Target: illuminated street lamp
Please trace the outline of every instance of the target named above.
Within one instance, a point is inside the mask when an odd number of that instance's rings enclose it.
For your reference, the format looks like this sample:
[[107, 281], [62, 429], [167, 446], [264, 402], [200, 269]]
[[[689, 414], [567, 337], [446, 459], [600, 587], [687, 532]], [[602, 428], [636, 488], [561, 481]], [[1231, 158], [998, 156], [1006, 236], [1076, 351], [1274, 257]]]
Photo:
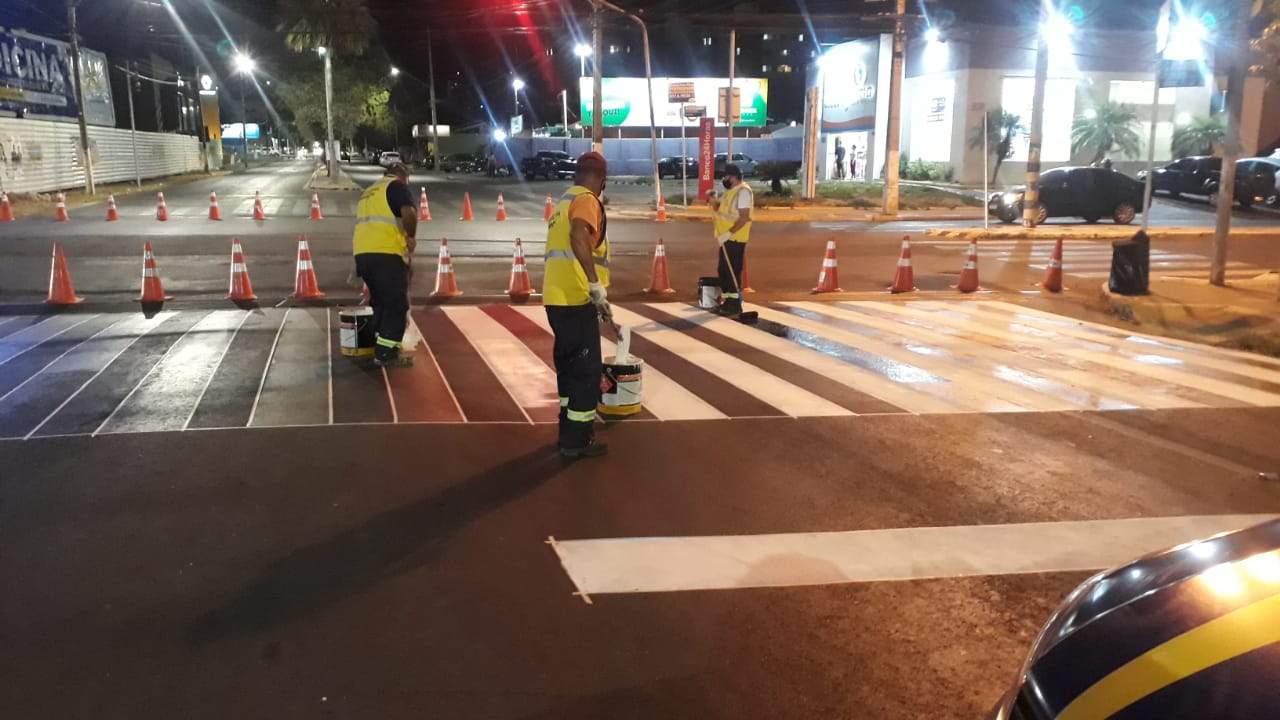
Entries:
[[585, 76], [585, 59], [592, 54], [592, 48], [588, 45], [584, 43], [580, 43], [574, 46], [574, 53], [580, 60], [580, 76]]
[[519, 92], [526, 87], [523, 79], [517, 78], [512, 82], [515, 111], [515, 115], [520, 115], [519, 96]]
[[393, 77], [398, 77], [401, 71], [396, 66], [391, 66], [390, 71], [390, 75]]
[[242, 127], [243, 165], [248, 170], [248, 145], [247, 114], [245, 98], [245, 89], [246, 77], [254, 71], [256, 64], [251, 57], [243, 53], [237, 53], [233, 58], [234, 70], [240, 74], [240, 96]]
[[319, 46], [316, 51], [324, 60], [325, 107], [326, 117], [326, 146], [325, 153], [327, 177], [335, 177], [337, 172], [336, 167], [338, 156], [334, 151], [333, 116], [332, 109], [333, 104], [332, 71], [331, 54], [325, 46]]
[[492, 137], [494, 141], [498, 143], [502, 143], [506, 140], [507, 136], [506, 132], [500, 128], [494, 130]]

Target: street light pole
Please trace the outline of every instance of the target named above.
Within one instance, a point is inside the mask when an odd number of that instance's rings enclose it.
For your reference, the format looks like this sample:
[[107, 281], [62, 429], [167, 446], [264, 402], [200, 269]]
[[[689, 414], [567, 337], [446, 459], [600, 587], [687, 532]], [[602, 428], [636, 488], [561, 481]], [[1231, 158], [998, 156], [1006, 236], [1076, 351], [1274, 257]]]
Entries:
[[897, 216], [899, 209], [899, 186], [902, 88], [904, 83], [905, 27], [904, 28], [905, 0], [897, 0], [893, 40], [889, 106], [888, 111], [888, 132], [885, 165], [885, 181], [883, 189], [882, 210], [884, 215]]
[[602, 71], [602, 61], [603, 45], [601, 21], [601, 9], [598, 3], [593, 2], [593, 26], [592, 31], [593, 75], [592, 150], [599, 153], [603, 154], [603, 132]]
[[429, 83], [429, 95], [431, 110], [432, 138], [433, 170], [439, 170], [441, 160], [440, 155], [437, 121], [437, 110], [434, 74], [432, 39], [432, 33], [428, 31], [428, 61]]
[[326, 130], [327, 144], [325, 150], [328, 177], [333, 178], [337, 177], [337, 157], [334, 151], [332, 71], [331, 54], [325, 46], [317, 49], [324, 59], [325, 108], [326, 112]]
[[240, 74], [240, 98], [242, 126], [242, 145], [243, 155], [242, 159], [244, 168], [248, 170], [249, 166], [248, 155], [249, 155], [248, 146], [247, 111], [245, 97], [245, 77], [246, 73], [242, 70]]
[[1049, 50], [1045, 25], [1053, 16], [1054, 10], [1050, 0], [1043, 0], [1041, 11], [1041, 24], [1036, 28], [1037, 45], [1031, 120], [1030, 126], [1026, 178], [1026, 189], [1024, 194], [1023, 222], [1025, 227], [1032, 228], [1037, 226], [1039, 202], [1038, 182], [1040, 173], [1043, 132], [1044, 103], [1046, 90], [1049, 59]]
[[86, 192], [91, 195], [96, 193], [93, 175], [92, 161], [90, 153], [90, 145], [88, 137], [84, 98], [82, 88], [80, 54], [76, 8], [77, 0], [68, 0], [68, 17], [70, 34], [74, 88], [76, 99], [80, 141], [86, 181]]

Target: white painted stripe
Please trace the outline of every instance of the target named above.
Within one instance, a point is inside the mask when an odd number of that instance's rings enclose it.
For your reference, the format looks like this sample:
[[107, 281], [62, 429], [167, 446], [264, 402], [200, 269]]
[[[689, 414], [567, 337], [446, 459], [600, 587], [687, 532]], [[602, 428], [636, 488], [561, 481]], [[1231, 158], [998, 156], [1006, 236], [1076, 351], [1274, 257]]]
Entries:
[[703, 310], [686, 305], [652, 304], [649, 306], [695, 321], [710, 317], [702, 326], [723, 336], [747, 344], [776, 357], [808, 369], [833, 382], [866, 394], [913, 413], [948, 413], [962, 409], [934, 396], [917, 386], [931, 383], [894, 382], [880, 375], [805, 346], [745, 326], [729, 319], [711, 317]]
[[9, 390], [0, 396], [0, 403], [43, 374], [70, 354], [104, 334], [114, 325], [121, 321], [117, 321], [100, 330], [76, 343], [50, 361]]
[[[918, 390], [934, 395], [966, 412], [1013, 412], [1034, 410], [1036, 408], [1017, 404], [981, 391], [977, 386], [978, 377], [969, 378], [954, 363], [936, 362], [928, 356], [901, 349], [897, 345], [841, 329], [828, 324], [752, 304], [749, 308], [757, 312], [761, 318], [802, 330], [853, 348], [875, 354], [944, 378], [947, 382], [921, 383], [915, 386]], [[889, 382], [901, 382], [890, 378]]]
[[[332, 320], [333, 312], [326, 312], [326, 325], [327, 391], [327, 418], [329, 426], [334, 424], [334, 403], [333, 380], [333, 357], [334, 353], [332, 329]], [[394, 412], [394, 401], [393, 403], [393, 414]], [[384, 380], [385, 378], [385, 368], [384, 370]]]
[[627, 310], [614, 306], [614, 318], [620, 324], [633, 326], [633, 330], [647, 339], [716, 375], [727, 380], [743, 391], [793, 417], [824, 416], [850, 416], [852, 412], [827, 400], [685, 334]]
[[0, 366], [49, 340], [53, 339], [96, 316], [92, 315], [65, 314], [53, 316], [0, 339]]
[[230, 349], [238, 333], [251, 314], [249, 311], [245, 311], [232, 332], [217, 362], [212, 368], [197, 399], [193, 404], [186, 420], [183, 425], [182, 429], [187, 430], [191, 421], [205, 396], [212, 381]]
[[445, 386], [458, 412], [458, 416], [462, 419], [462, 422], [470, 422], [468, 419], [459, 402], [433, 351], [418, 327], [411, 313], [408, 318], [409, 329], [414, 337], [420, 338], [422, 347], [426, 352], [432, 363], [438, 375]]
[[[219, 310], [205, 315], [168, 349], [165, 354], [97, 430], [95, 434], [183, 429], [189, 419], [236, 332], [247, 313], [240, 310]], [[138, 408], [173, 408], [176, 414], [171, 416], [166, 413], [139, 413]], [[191, 408], [178, 407], [190, 402]]]
[[757, 535], [556, 540], [556, 551], [566, 572], [579, 591], [589, 595], [818, 585], [1031, 573], [1093, 571], [1122, 565], [1143, 555], [1202, 538], [1268, 521], [1275, 515], [1241, 514], [1104, 520]]
[[[251, 427], [255, 418], [264, 387], [277, 349], [279, 345], [279, 341], [287, 321], [291, 308], [286, 308], [285, 312], [282, 316], [281, 322], [276, 335], [273, 341], [271, 349], [265, 363], [249, 417], [246, 422], [245, 427]], [[331, 387], [330, 383], [330, 395], [332, 395]]]
[[182, 342], [197, 325], [213, 313], [208, 313], [184, 332], [175, 342], [170, 343], [158, 361], [149, 368], [147, 372], [142, 378], [129, 392], [93, 432], [90, 436], [97, 436], [114, 418], [121, 408], [127, 405], [139, 388], [143, 387], [159, 367], [176, 347]]
[[894, 315], [901, 319], [899, 330], [902, 334], [924, 340], [942, 334], [961, 343], [971, 343], [981, 348], [980, 353], [993, 361], [1017, 367], [1066, 385], [1059, 392], [1073, 392], [1077, 403], [1099, 410], [1143, 408], [1162, 409], [1181, 407], [1204, 407], [1200, 403], [1159, 392], [1146, 391], [1151, 381], [1143, 376], [1117, 373], [1120, 377], [1114, 378], [1102, 375], [1082, 362], [1056, 354], [1058, 341], [1022, 336], [977, 322], [973, 319], [955, 318], [960, 313], [935, 314], [912, 307], [913, 303], [848, 303], [868, 310]]
[[[728, 417], [709, 403], [685, 388], [663, 372], [646, 361], [643, 371], [642, 388], [642, 406], [660, 420], [691, 420], [724, 419]], [[517, 311], [548, 332], [552, 331], [544, 309], [536, 307], [515, 307]], [[613, 341], [602, 337], [602, 351], [606, 356], [616, 354], [617, 348]]]
[[443, 307], [445, 314], [471, 343], [531, 423], [527, 409], [552, 408], [559, 412], [559, 397], [555, 376], [551, 369], [521, 341], [499, 323], [478, 307], [470, 306]]

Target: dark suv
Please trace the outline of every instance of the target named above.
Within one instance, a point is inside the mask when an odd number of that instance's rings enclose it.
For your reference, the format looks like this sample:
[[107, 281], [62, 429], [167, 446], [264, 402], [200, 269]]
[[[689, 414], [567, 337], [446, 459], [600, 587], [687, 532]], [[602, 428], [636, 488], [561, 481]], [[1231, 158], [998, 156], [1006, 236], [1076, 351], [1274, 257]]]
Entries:
[[[1153, 192], [1165, 192], [1174, 198], [1181, 194], [1198, 195], [1208, 195], [1207, 183], [1217, 178], [1221, 171], [1222, 161], [1221, 157], [1205, 156], [1194, 156], [1180, 159], [1160, 168], [1155, 168], [1152, 174]], [[1137, 176], [1140, 181], [1145, 181], [1145, 171], [1141, 171]]]
[[[1110, 217], [1116, 224], [1129, 224], [1144, 207], [1144, 184], [1114, 170], [1090, 167], [1064, 167], [1047, 171], [1040, 176], [1038, 184], [1040, 199], [1038, 224], [1051, 217], [1083, 217], [1086, 222], [1093, 223], [1104, 217]], [[1024, 188], [1017, 188], [1011, 191], [993, 194], [988, 201], [988, 212], [1006, 223], [1016, 223], [1023, 215]]]

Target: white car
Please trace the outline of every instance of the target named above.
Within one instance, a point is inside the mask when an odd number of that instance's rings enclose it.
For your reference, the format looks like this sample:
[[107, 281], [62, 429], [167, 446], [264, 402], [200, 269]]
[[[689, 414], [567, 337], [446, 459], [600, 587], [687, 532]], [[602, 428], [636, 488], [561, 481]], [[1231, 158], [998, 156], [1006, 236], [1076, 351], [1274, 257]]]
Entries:
[[382, 152], [379, 158], [378, 164], [385, 168], [395, 163], [402, 162], [400, 153], [393, 151]]

